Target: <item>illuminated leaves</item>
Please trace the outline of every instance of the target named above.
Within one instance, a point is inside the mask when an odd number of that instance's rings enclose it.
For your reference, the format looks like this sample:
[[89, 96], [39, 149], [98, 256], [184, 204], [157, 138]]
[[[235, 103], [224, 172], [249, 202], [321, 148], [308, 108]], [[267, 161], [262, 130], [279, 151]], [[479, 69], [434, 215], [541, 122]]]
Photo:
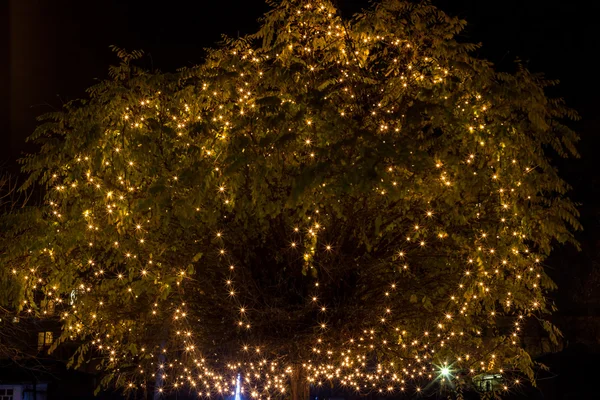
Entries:
[[[204, 64], [172, 74], [148, 73], [132, 65], [139, 55], [119, 52], [123, 62], [110, 70], [111, 79], [90, 88], [90, 100], [50, 115], [34, 134], [43, 151], [23, 161], [30, 181], [48, 185], [43, 214], [34, 209], [10, 238], [20, 243], [6, 254], [7, 265], [21, 265], [11, 299], [21, 306], [41, 292], [34, 280], [60, 285], [55, 294], [63, 297], [74, 287], [86, 287], [63, 318], [65, 338], [78, 337], [106, 356], [104, 368], [132, 381], [156, 372], [157, 355], [168, 361], [165, 388], [196, 387], [215, 394], [228, 392], [238, 371], [248, 375], [247, 386], [260, 397], [280, 396], [292, 366], [302, 362], [311, 382], [330, 381], [365, 391], [380, 390], [373, 382], [386, 382], [395, 391], [415, 392], [436, 379], [430, 372], [439, 360], [456, 362], [466, 383], [474, 374], [515, 365], [529, 373], [532, 360], [521, 356], [521, 317], [546, 315], [546, 291], [555, 287], [537, 260], [546, 258], [552, 243], [573, 241], [572, 228], [578, 228], [576, 207], [565, 196], [567, 188], [545, 156], [548, 145], [561, 155], [573, 153], [576, 135], [556, 121], [573, 113], [543, 95], [544, 82], [521, 69], [514, 75], [496, 73], [490, 65], [467, 54], [474, 47], [453, 41], [465, 22], [446, 16], [430, 4], [386, 0], [352, 21], [342, 21], [328, 1], [315, 2], [315, 8], [289, 1], [278, 2], [257, 35], [225, 41], [224, 46], [210, 51]], [[135, 376], [115, 373], [121, 365], [139, 365]], [[500, 316], [514, 322], [506, 332], [495, 329]]]

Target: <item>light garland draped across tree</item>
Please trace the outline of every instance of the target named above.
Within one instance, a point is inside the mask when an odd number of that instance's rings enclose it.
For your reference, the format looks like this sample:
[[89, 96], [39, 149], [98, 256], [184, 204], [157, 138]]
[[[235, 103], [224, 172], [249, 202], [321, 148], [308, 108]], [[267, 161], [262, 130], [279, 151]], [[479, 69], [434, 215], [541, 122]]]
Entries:
[[60, 303], [64, 332], [60, 340], [80, 343], [75, 360], [81, 363], [98, 352], [108, 381], [135, 390], [145, 387], [160, 392], [178, 390], [205, 395], [232, 396], [240, 373], [244, 394], [259, 398], [307, 396], [308, 385], [338, 385], [361, 392], [414, 393], [466, 385], [481, 372], [504, 374], [507, 389], [518, 383], [516, 370], [533, 378], [532, 362], [520, 339], [525, 322], [535, 317], [555, 336], [556, 330], [544, 319], [552, 309], [545, 292], [555, 287], [542, 266], [554, 242], [572, 241], [578, 211], [565, 195], [568, 188], [549, 162], [549, 154], [576, 155], [577, 136], [559, 120], [577, 117], [558, 100], [545, 97], [544, 87], [552, 84], [518, 66], [516, 74], [494, 72], [493, 65], [469, 55], [476, 46], [455, 41], [465, 22], [448, 16], [429, 4], [383, 0], [350, 20], [343, 19], [329, 1], [282, 0], [274, 3], [257, 34], [228, 41], [210, 52], [204, 64], [169, 74], [150, 72], [134, 66], [141, 54], [117, 50], [122, 63], [110, 70], [111, 78], [89, 89], [90, 99], [67, 105], [63, 111], [47, 115], [33, 136], [42, 151], [23, 160], [28, 185], [38, 181], [47, 187], [46, 204], [13, 217], [3, 256], [3, 275], [13, 288], [6, 298], [25, 315], [43, 315], [45, 304]]

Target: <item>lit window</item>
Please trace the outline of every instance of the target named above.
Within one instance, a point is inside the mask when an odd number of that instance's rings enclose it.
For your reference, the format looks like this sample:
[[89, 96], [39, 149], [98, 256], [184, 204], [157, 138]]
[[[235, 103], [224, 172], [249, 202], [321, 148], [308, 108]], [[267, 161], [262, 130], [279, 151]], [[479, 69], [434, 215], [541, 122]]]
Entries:
[[1, 388], [0, 391], [0, 400], [12, 400], [14, 399], [13, 394], [14, 392], [12, 388]]
[[47, 332], [38, 332], [38, 350], [42, 350], [44, 347], [48, 347], [52, 344], [53, 340], [53, 333], [49, 331], [45, 331]]

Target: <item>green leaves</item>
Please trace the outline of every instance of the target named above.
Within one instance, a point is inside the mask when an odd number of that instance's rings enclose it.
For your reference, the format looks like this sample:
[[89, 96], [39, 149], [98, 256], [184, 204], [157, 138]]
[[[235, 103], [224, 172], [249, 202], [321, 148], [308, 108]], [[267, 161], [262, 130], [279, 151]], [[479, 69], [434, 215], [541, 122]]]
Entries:
[[193, 262], [197, 262], [202, 258], [203, 254], [204, 253], [197, 253], [193, 256], [192, 261]]
[[[384, 0], [346, 22], [327, 1], [315, 8], [286, 0], [276, 3], [257, 34], [227, 42], [210, 52], [204, 64], [168, 75], [146, 71], [134, 66], [141, 53], [115, 49], [122, 63], [109, 71], [110, 78], [89, 89], [90, 98], [47, 116], [32, 137], [42, 152], [22, 159], [23, 169], [30, 177], [23, 188], [39, 183], [47, 188], [43, 204], [3, 220], [1, 302], [23, 310], [40, 295], [67, 299], [74, 287], [79, 291], [74, 310], [65, 316], [63, 340], [72, 336], [82, 340], [81, 354], [101, 350], [88, 344], [109, 337], [115, 354], [106, 355], [102, 365], [118, 383], [140, 375], [121, 368], [156, 370], [156, 355], [182, 361], [169, 374], [177, 384], [186, 385], [179, 377], [215, 371], [214, 377], [238, 373], [225, 366], [238, 364], [241, 369], [275, 359], [278, 365], [305, 363], [315, 371], [328, 371], [330, 365], [357, 378], [381, 369], [403, 376], [407, 360], [448, 360], [466, 369], [481, 362], [492, 372], [515, 365], [531, 377], [533, 362], [518, 339], [501, 330], [534, 316], [544, 321], [547, 311], [546, 291], [555, 287], [541, 265], [554, 243], [574, 242], [573, 230], [580, 228], [576, 206], [566, 197], [568, 189], [548, 159], [548, 148], [562, 156], [576, 155], [577, 135], [562, 121], [577, 114], [543, 93], [549, 83], [519, 67], [517, 74], [496, 73], [490, 64], [467, 53], [477, 46], [457, 43], [454, 38], [465, 22], [447, 16], [429, 4]], [[385, 368], [368, 365], [357, 374], [341, 354], [350, 351]], [[228, 377], [210, 386], [228, 388]], [[203, 367], [187, 361], [205, 358]], [[559, 333], [544, 324], [553, 339]]]

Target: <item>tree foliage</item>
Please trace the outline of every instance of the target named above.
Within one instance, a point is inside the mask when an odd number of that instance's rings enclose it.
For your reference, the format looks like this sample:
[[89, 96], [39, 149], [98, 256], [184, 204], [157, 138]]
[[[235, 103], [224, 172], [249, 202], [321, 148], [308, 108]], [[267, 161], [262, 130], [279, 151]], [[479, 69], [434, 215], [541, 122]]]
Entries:
[[[341, 18], [330, 1], [281, 0], [273, 3], [257, 34], [224, 41], [201, 65], [171, 73], [148, 71], [135, 64], [142, 55], [117, 49], [121, 64], [110, 69], [110, 78], [89, 89], [89, 97], [45, 116], [32, 137], [41, 151], [22, 160], [29, 178], [24, 188], [36, 182], [47, 187], [46, 204], [18, 214], [4, 238], [2, 276], [13, 288], [1, 301], [24, 312], [41, 313], [40, 299], [49, 298], [65, 303], [62, 340], [81, 340], [78, 363], [99, 350], [110, 381], [134, 388], [154, 381], [152, 374], [167, 375], [157, 383], [163, 388], [230, 394], [237, 373], [243, 372], [245, 389], [257, 396], [285, 396], [288, 378], [298, 367], [312, 384], [339, 384], [353, 389], [415, 392], [432, 381], [439, 386], [466, 385], [478, 372], [521, 371], [533, 379], [533, 362], [518, 339], [525, 320], [536, 318], [544, 322], [552, 307], [545, 294], [555, 287], [542, 266], [554, 243], [574, 242], [571, 230], [579, 228], [576, 206], [566, 197], [568, 187], [551, 164], [551, 156], [576, 156], [577, 135], [560, 121], [577, 116], [559, 100], [546, 97], [544, 89], [553, 83], [518, 66], [513, 74], [496, 72], [491, 64], [470, 55], [476, 46], [455, 40], [466, 22], [445, 14], [427, 2], [380, 1], [350, 20]], [[451, 366], [452, 377], [439, 375], [443, 365]]]

